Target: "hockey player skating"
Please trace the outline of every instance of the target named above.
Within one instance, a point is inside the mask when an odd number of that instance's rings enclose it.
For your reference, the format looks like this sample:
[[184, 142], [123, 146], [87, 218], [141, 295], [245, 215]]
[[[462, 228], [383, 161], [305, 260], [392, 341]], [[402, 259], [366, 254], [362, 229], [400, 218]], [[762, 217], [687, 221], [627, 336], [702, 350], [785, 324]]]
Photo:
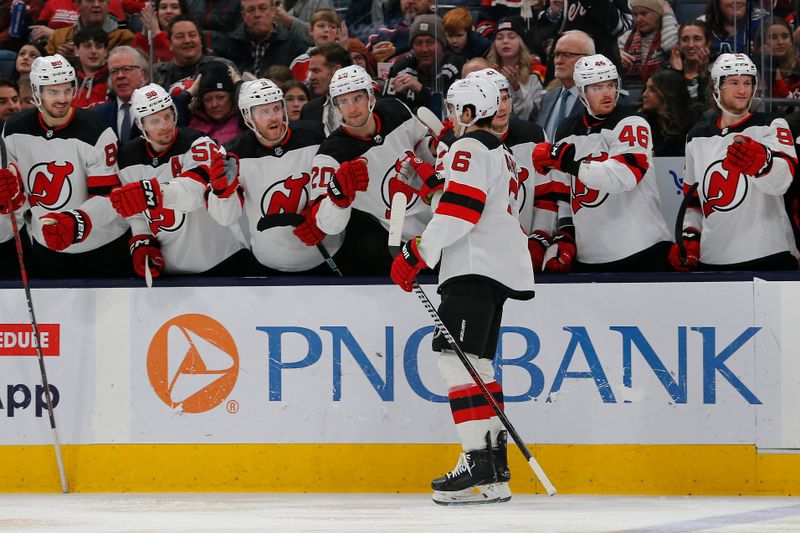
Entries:
[[661, 212], [652, 155], [651, 130], [646, 120], [617, 105], [619, 94], [619, 77], [615, 65], [602, 54], [580, 58], [576, 63], [573, 75], [579, 96], [586, 108], [584, 113], [571, 116], [557, 128], [555, 143], [540, 143], [534, 150], [533, 161], [537, 171], [544, 173], [554, 168], [553, 183], [559, 197], [559, 231], [553, 241], [557, 255], [546, 262], [545, 270], [556, 272], [567, 272], [573, 270], [597, 272], [669, 271], [667, 256], [671, 245], [671, 236]]
[[215, 194], [235, 195], [236, 183], [229, 185], [225, 175], [224, 160], [218, 156], [219, 147], [212, 139], [195, 130], [176, 127], [176, 109], [171, 97], [161, 86], [149, 84], [134, 91], [131, 98], [133, 117], [143, 136], [125, 144], [121, 151], [119, 161], [121, 181], [126, 184], [111, 191], [111, 202], [122, 217], [128, 217], [134, 234], [129, 243], [134, 268], [138, 276], [145, 276], [146, 259], [152, 276], [156, 277], [163, 272], [170, 274], [247, 275], [247, 266], [252, 264], [241, 240], [234, 232], [234, 228], [218, 224], [207, 212], [205, 202], [206, 189], [210, 183]]
[[[313, 221], [312, 213], [326, 191], [322, 186], [312, 191], [312, 179], [320, 180], [318, 175], [312, 175], [312, 162], [324, 138], [322, 124], [306, 121], [289, 123], [283, 93], [271, 80], [260, 79], [243, 84], [237, 105], [249, 130], [225, 146], [229, 158], [234, 160], [233, 169], [238, 169], [238, 179], [242, 196], [226, 193], [222, 190], [210, 196], [208, 208], [212, 216], [222, 224], [234, 224], [243, 211], [248, 221], [252, 252], [260, 263], [268, 268], [267, 273], [309, 272], [319, 267], [318, 273], [329, 273], [317, 248], [305, 246], [304, 242], [322, 242], [328, 252], [335, 255], [341, 245], [344, 234], [326, 236], [319, 231]], [[301, 213], [305, 220], [295, 228], [290, 225], [272, 225], [268, 219]], [[262, 220], [270, 227], [261, 231], [258, 224]]]
[[702, 269], [707, 270], [768, 270], [797, 269], [797, 262], [791, 253], [795, 248], [790, 223], [783, 205], [783, 195], [792, 183], [797, 162], [794, 139], [785, 119], [750, 111], [757, 84], [757, 69], [747, 55], [726, 53], [719, 56], [711, 70], [714, 98], [721, 111], [720, 118], [697, 123], [687, 136], [684, 183], [685, 194], [695, 182], [700, 185], [689, 201], [683, 225], [684, 258], [676, 245], [670, 250], [670, 262], [676, 270]]
[[[438, 313], [446, 327], [457, 334], [461, 347], [490, 391], [502, 407], [502, 387], [494, 378], [493, 359], [495, 355], [504, 302], [507, 298], [528, 299], [533, 298], [533, 272], [527, 248], [527, 238], [512, 210], [516, 201], [510, 194], [509, 185], [516, 177], [512, 155], [491, 131], [492, 118], [499, 109], [500, 92], [492, 81], [477, 77], [455, 81], [447, 92], [448, 112], [454, 123], [457, 138], [443, 160], [444, 191], [432, 197], [433, 218], [420, 236], [411, 236], [395, 259], [391, 271], [392, 280], [408, 292], [419, 271], [439, 263], [441, 303]], [[432, 481], [434, 502], [442, 504], [490, 503], [510, 500], [505, 431], [478, 387], [442, 335], [436, 335], [433, 341], [433, 351], [441, 352], [439, 369], [448, 387], [451, 410], [464, 452], [454, 470]]]
[[[332, 236], [347, 229], [344, 244], [339, 254], [341, 269], [349, 274], [375, 275], [388, 273], [391, 263], [386, 247], [391, 200], [395, 192], [401, 191], [407, 194], [407, 211], [404, 239], [420, 233], [432, 216], [430, 210], [396, 175], [398, 162], [410, 151], [424, 155], [427, 160], [434, 161], [428, 147], [427, 130], [400, 101], [390, 98], [376, 101], [371, 77], [361, 66], [353, 65], [337, 70], [328, 86], [331, 98], [342, 117], [343, 125], [326, 138], [313, 162], [312, 175], [312, 196], [327, 190], [327, 196], [313, 208], [315, 230]], [[307, 244], [316, 244], [311, 239]]]
[[493, 119], [491, 129], [514, 156], [518, 178], [510, 183], [511, 193], [516, 197], [518, 218], [524, 230], [529, 237], [528, 247], [535, 272], [541, 270], [545, 253], [550, 244], [556, 227], [557, 217], [557, 204], [549, 174], [543, 174], [536, 171], [533, 165], [532, 154], [537, 145], [546, 141], [544, 130], [538, 124], [514, 117], [512, 111], [512, 101], [509, 81], [495, 69], [487, 67], [470, 73], [466, 77], [483, 77], [493, 82], [499, 88], [501, 97], [499, 110]]
[[75, 92], [75, 71], [61, 55], [37, 58], [33, 63], [30, 77], [33, 99], [37, 108], [19, 112], [7, 122], [4, 133], [10, 168], [0, 170], [0, 181], [7, 184], [0, 187], [20, 193], [14, 206], [18, 213], [30, 207], [31, 215], [27, 230], [33, 238], [31, 254], [34, 275], [41, 277], [112, 277], [127, 276], [131, 271], [127, 254], [128, 225], [113, 209], [108, 198], [111, 189], [119, 184], [117, 164], [117, 139], [112, 130], [100, 122], [92, 112], [71, 107]]

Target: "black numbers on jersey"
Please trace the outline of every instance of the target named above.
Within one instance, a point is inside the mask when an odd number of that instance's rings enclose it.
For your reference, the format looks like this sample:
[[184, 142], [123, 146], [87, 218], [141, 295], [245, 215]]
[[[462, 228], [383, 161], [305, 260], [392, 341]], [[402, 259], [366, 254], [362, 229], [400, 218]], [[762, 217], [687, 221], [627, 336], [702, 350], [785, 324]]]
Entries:
[[634, 135], [633, 126], [628, 126], [624, 127], [621, 133], [619, 139], [622, 142], [627, 142], [629, 146], [633, 146], [637, 143], [643, 148], [647, 149], [649, 142], [649, 131], [647, 127], [642, 125], [636, 128], [636, 135]]

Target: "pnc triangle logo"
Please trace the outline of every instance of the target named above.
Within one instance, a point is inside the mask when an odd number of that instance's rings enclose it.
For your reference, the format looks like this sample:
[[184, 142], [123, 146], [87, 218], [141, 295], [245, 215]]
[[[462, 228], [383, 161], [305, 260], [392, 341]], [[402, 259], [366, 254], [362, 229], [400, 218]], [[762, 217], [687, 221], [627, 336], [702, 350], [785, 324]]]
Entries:
[[151, 340], [147, 355], [147, 370], [150, 383], [158, 397], [170, 408], [179, 408], [188, 413], [199, 413], [209, 411], [223, 402], [231, 392], [237, 380], [239, 368], [239, 355], [233, 338], [224, 326], [208, 316], [199, 314], [186, 314], [172, 318], [160, 327]]

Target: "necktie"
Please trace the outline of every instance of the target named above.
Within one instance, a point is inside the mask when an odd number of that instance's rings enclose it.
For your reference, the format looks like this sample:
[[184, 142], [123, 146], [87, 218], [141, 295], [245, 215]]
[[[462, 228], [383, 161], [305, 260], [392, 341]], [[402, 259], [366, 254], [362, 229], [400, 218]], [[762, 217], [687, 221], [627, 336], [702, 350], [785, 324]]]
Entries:
[[127, 142], [130, 138], [132, 126], [130, 110], [130, 104], [125, 102], [122, 106], [123, 112], [123, 117], [121, 125], [119, 134], [119, 138], [120, 142]]
[[566, 118], [568, 109], [569, 99], [571, 95], [570, 91], [566, 89], [563, 89], [559, 98], [559, 107], [554, 121], [552, 125], [552, 131], [548, 132], [550, 136], [551, 141], [555, 140], [555, 134], [561, 122]]

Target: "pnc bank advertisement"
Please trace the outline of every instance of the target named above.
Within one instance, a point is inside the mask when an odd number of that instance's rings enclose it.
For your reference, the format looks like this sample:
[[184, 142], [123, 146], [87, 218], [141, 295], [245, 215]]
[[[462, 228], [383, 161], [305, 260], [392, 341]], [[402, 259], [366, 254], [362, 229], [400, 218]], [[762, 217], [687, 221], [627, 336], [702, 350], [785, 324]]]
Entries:
[[[390, 285], [335, 286], [178, 287], [33, 290], [61, 439], [68, 444], [120, 443], [455, 443], [446, 394], [430, 344], [435, 330], [419, 299]], [[495, 363], [495, 378], [503, 383], [507, 413], [519, 431], [532, 444], [753, 444], [765, 448], [800, 448], [800, 419], [796, 418], [800, 368], [792, 356], [800, 347], [800, 334], [795, 334], [800, 283], [755, 280], [746, 282], [542, 284], [532, 302], [507, 302]], [[0, 444], [48, 444], [50, 436], [33, 337], [22, 290], [0, 290]], [[435, 285], [425, 290], [438, 303]]]

